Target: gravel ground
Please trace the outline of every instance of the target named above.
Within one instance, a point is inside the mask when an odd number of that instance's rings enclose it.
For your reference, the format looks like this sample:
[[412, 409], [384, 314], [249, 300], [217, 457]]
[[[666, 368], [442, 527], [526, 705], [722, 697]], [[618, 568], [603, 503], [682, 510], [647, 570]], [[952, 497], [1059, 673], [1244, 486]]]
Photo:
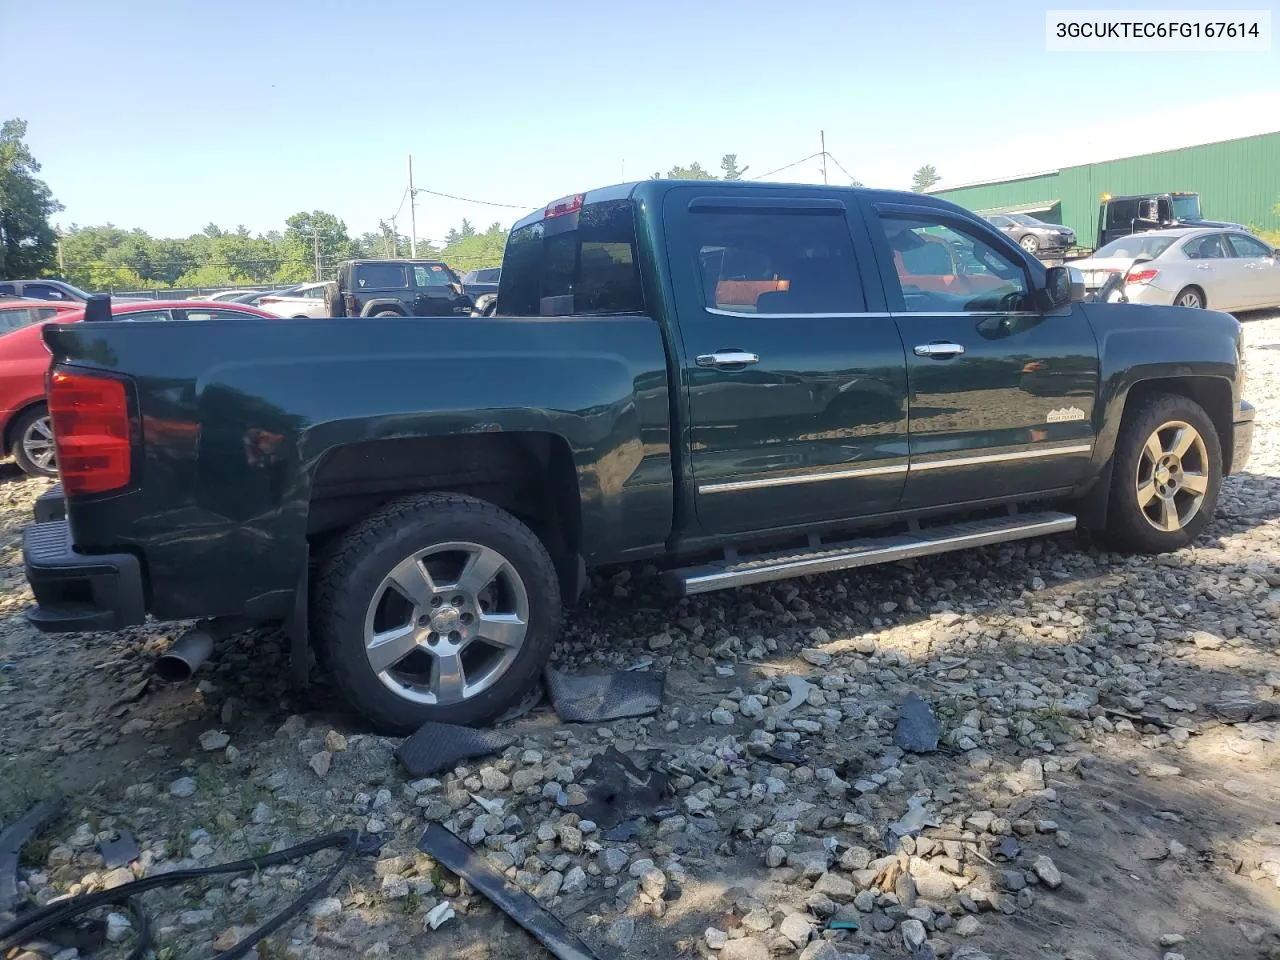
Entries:
[[[580, 670], [643, 665], [666, 672], [666, 706], [658, 716], [597, 726], [564, 725], [544, 706], [505, 728], [517, 741], [502, 754], [434, 778], [409, 782], [390, 756], [396, 742], [364, 732], [321, 681], [302, 695], [288, 690], [281, 639], [261, 631], [224, 641], [196, 682], [166, 688], [151, 677], [151, 662], [180, 631], [172, 625], [110, 635], [40, 636], [25, 625], [19, 534], [44, 483], [0, 474], [0, 821], [51, 793], [66, 797], [69, 814], [26, 850], [21, 889], [42, 902], [171, 868], [229, 861], [348, 826], [384, 835], [382, 854], [352, 863], [327, 896], [257, 949], [257, 957], [415, 957], [456, 960], [545, 956], [521, 930], [414, 847], [427, 821], [446, 823], [609, 958], [908, 958], [1100, 960], [1280, 957], [1280, 419], [1280, 315], [1248, 321], [1250, 398], [1259, 408], [1256, 448], [1247, 473], [1226, 481], [1216, 521], [1200, 545], [1172, 556], [1140, 560], [1102, 552], [1076, 535], [672, 602], [661, 597], [654, 570], [637, 565], [597, 580], [555, 653], [559, 667]], [[310, 862], [144, 895], [163, 957], [209, 957], [278, 909], [327, 867], [323, 853]], [[576, 797], [590, 759], [608, 748], [658, 752], [674, 773], [671, 809], [626, 841], [556, 804]], [[912, 692], [936, 710], [943, 741], [935, 753], [903, 752], [894, 736], [899, 709]], [[143, 848], [130, 867], [108, 869], [96, 845], [127, 827]], [[109, 924], [113, 955], [125, 956], [134, 935], [123, 916]], [[806, 700], [787, 713], [788, 677], [807, 677]], [[448, 905], [454, 915], [433, 930], [428, 920]]]

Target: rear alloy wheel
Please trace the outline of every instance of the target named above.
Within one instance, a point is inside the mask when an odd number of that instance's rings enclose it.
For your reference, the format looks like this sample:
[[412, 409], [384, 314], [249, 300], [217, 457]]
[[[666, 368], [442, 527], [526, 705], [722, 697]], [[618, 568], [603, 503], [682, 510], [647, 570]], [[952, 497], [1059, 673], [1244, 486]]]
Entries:
[[492, 720], [518, 701], [539, 678], [559, 629], [561, 612], [558, 576], [541, 541], [521, 521], [492, 505], [460, 494], [432, 494], [408, 498], [383, 508], [348, 532], [324, 564], [319, 578], [314, 619], [319, 651], [331, 668], [334, 681], [357, 710], [387, 732], [409, 733], [427, 720], [471, 725]]
[[1040, 243], [1038, 239], [1035, 235], [1029, 234], [1021, 238], [1020, 245], [1024, 251], [1033, 255], [1037, 253], [1040, 247]]
[[15, 423], [13, 434], [15, 438], [10, 452], [22, 471], [30, 476], [53, 477], [57, 475], [56, 451], [51, 422], [47, 409], [42, 404], [27, 412]]
[[529, 599], [526, 585], [508, 559], [492, 547], [461, 541], [436, 544], [403, 559], [382, 581], [368, 605], [364, 629], [365, 654], [377, 678], [399, 698], [418, 703], [449, 708], [483, 692], [505, 673], [520, 651], [529, 629]]
[[403, 315], [396, 310], [383, 310], [373, 314], [374, 317], [399, 317]]
[[1145, 400], [1137, 410], [1127, 411], [1117, 443], [1106, 536], [1119, 549], [1151, 553], [1169, 552], [1190, 544], [1213, 518], [1222, 478], [1222, 452], [1215, 426], [1203, 408], [1188, 398], [1177, 395], [1164, 395]]
[[1204, 308], [1205, 303], [1203, 294], [1196, 288], [1192, 287], [1188, 287], [1179, 292], [1174, 301], [1174, 305], [1185, 307], [1199, 309]]

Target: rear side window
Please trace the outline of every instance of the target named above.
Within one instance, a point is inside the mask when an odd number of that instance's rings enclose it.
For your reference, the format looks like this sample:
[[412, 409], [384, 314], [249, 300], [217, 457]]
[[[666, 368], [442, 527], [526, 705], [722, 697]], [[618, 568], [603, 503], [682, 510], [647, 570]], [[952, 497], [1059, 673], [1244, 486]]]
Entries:
[[360, 264], [356, 271], [358, 289], [400, 289], [408, 286], [406, 269], [404, 265], [386, 264]]
[[28, 325], [36, 320], [35, 313], [31, 308], [23, 307], [7, 310], [0, 310], [0, 333], [12, 331]]
[[552, 316], [576, 314], [583, 315], [645, 312], [637, 258], [634, 219], [629, 199], [586, 204], [578, 211], [531, 224], [513, 232], [506, 247], [498, 297], [499, 311], [504, 315]]
[[452, 276], [447, 268], [441, 264], [414, 266], [415, 285], [420, 288], [448, 286], [453, 280]]
[[851, 313], [866, 310], [848, 227], [842, 211], [745, 211], [697, 212], [691, 218], [705, 307], [726, 312], [756, 314], [796, 314]]
[[1183, 251], [1189, 259], [1223, 259], [1228, 258], [1232, 255], [1227, 251], [1222, 234], [1211, 234], [1205, 236], [1194, 238], [1186, 242], [1183, 246]]
[[0, 284], [0, 295], [15, 295], [15, 286], [11, 283]]

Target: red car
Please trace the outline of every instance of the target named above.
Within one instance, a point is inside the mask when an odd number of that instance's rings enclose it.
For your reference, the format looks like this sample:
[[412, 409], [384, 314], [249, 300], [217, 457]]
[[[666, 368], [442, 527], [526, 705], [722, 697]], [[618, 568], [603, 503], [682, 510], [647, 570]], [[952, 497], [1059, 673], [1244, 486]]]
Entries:
[[[0, 301], [0, 438], [21, 469], [30, 476], [56, 476], [56, 453], [45, 401], [45, 379], [50, 355], [42, 340], [42, 328], [46, 322], [71, 323], [83, 320], [83, 305], [40, 303], [28, 300]], [[255, 318], [279, 319], [267, 312], [242, 304], [193, 301], [161, 301], [147, 300], [111, 304], [112, 316], [122, 321], [214, 320]], [[10, 311], [23, 322], [10, 325], [5, 321]]]

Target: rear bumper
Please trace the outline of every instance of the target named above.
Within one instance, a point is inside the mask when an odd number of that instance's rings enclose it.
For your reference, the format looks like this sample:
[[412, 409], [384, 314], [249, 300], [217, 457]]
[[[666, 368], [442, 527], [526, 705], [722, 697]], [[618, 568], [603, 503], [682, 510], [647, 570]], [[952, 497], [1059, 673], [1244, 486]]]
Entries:
[[33, 506], [34, 519], [38, 523], [44, 523], [57, 520], [62, 520], [66, 518], [65, 500], [61, 484], [55, 484], [38, 497]]
[[1234, 474], [1242, 472], [1251, 454], [1254, 431], [1255, 408], [1246, 401], [1242, 401], [1233, 426], [1232, 462], [1228, 473]]
[[144, 622], [146, 616], [143, 578], [138, 557], [127, 553], [94, 555], [79, 553], [75, 550], [67, 521], [35, 523], [24, 531], [23, 550], [25, 574], [37, 604], [26, 613], [28, 621], [43, 632], [71, 632], [115, 630]]

